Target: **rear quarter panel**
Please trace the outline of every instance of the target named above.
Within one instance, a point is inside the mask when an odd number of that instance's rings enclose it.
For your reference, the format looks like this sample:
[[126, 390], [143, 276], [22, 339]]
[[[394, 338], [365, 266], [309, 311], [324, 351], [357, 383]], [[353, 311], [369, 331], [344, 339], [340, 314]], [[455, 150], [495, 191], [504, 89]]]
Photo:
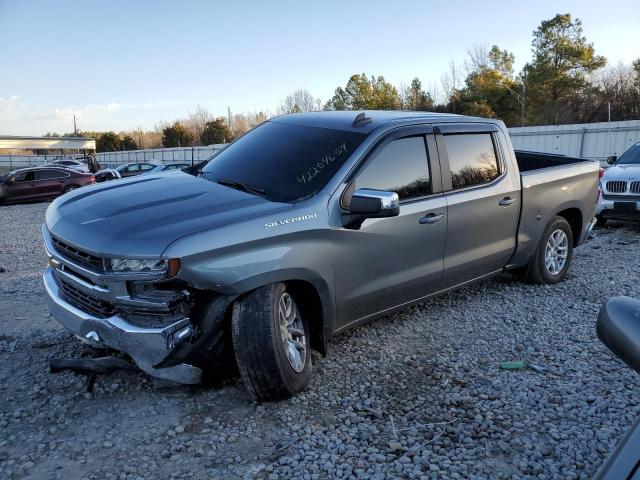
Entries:
[[584, 239], [587, 227], [595, 213], [599, 175], [599, 165], [595, 162], [586, 161], [581, 163], [541, 169], [521, 173], [522, 191], [522, 208], [520, 224], [518, 230], [518, 247], [513, 259], [510, 263], [510, 267], [525, 266], [535, 251], [544, 230], [552, 218], [561, 211], [573, 208], [579, 209], [582, 217], [582, 226], [580, 238], [574, 240], [578, 246]]

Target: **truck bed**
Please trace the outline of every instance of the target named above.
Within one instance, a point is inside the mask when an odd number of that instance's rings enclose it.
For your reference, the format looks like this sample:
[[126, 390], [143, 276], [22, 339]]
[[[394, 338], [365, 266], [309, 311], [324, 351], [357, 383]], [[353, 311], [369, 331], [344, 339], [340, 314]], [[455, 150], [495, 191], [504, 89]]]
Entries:
[[597, 197], [599, 162], [560, 155], [523, 151], [515, 151], [516, 160], [520, 170], [522, 203], [522, 207], [518, 232], [518, 248], [513, 260], [517, 264], [532, 255], [546, 226], [557, 211], [585, 212], [586, 218], [581, 218], [582, 215], [574, 216], [575, 237], [574, 242], [576, 246], [583, 242], [586, 234], [586, 227], [593, 218]]
[[515, 150], [515, 154], [518, 166], [521, 173], [540, 169], [555, 167], [585, 162], [593, 162], [590, 160], [574, 157], [570, 157], [562, 155], [519, 150]]

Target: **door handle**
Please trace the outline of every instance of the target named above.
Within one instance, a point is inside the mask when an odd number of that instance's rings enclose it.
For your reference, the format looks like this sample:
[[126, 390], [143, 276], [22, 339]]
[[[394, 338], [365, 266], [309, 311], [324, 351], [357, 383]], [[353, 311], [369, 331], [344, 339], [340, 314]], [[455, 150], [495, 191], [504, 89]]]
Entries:
[[440, 213], [436, 214], [437, 213], [430, 213], [420, 218], [419, 223], [422, 224], [426, 224], [428, 225], [433, 224], [443, 219], [444, 215], [444, 214]]
[[509, 197], [506, 197], [504, 198], [498, 202], [499, 206], [503, 207], [507, 207], [511, 205], [515, 202], [515, 200]]

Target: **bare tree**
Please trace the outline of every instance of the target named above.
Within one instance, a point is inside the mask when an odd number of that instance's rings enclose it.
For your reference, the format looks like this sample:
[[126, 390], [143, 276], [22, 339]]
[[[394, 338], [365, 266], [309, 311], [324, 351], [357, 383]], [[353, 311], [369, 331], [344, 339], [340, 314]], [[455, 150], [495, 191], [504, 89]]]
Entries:
[[199, 140], [207, 124], [215, 120], [212, 114], [199, 104], [193, 112], [188, 112], [187, 118], [181, 122], [192, 135], [198, 145], [199, 144]]
[[453, 113], [456, 111], [456, 102], [459, 100], [461, 71], [456, 65], [454, 60], [451, 60], [449, 64], [449, 69], [442, 75], [441, 80], [442, 89], [445, 97], [445, 101], [451, 104]]
[[474, 44], [471, 48], [467, 50], [467, 57], [464, 62], [465, 69], [467, 75], [473, 72], [488, 68], [489, 64], [489, 50], [486, 45]]
[[317, 109], [317, 102], [308, 90], [304, 89], [300, 89], [287, 96], [278, 109], [278, 114], [283, 115], [293, 113], [313, 111]]

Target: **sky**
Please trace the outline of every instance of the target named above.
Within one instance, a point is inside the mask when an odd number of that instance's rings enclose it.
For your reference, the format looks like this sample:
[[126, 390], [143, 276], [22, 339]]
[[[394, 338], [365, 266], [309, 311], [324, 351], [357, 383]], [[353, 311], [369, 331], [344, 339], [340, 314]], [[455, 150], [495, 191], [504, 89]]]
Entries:
[[580, 1], [545, 0], [527, 1], [501, 0], [444, 2], [411, 0], [297, 1], [143, 1], [0, 0], [0, 135], [38, 135], [73, 131], [74, 113], [80, 130], [106, 130], [153, 129], [157, 123], [182, 118], [199, 105], [217, 116], [226, 116], [228, 107], [234, 113], [274, 110], [295, 89], [305, 88], [324, 102], [355, 73], [382, 75], [394, 85], [409, 84], [417, 75], [429, 91], [439, 87], [440, 79], [452, 59], [461, 66], [470, 47], [496, 45], [515, 53], [517, 71], [531, 58], [532, 33], [542, 21], [560, 13], [570, 13], [583, 21], [584, 33], [600, 55], [606, 56], [610, 64], [629, 63], [640, 56], [640, 0]]

